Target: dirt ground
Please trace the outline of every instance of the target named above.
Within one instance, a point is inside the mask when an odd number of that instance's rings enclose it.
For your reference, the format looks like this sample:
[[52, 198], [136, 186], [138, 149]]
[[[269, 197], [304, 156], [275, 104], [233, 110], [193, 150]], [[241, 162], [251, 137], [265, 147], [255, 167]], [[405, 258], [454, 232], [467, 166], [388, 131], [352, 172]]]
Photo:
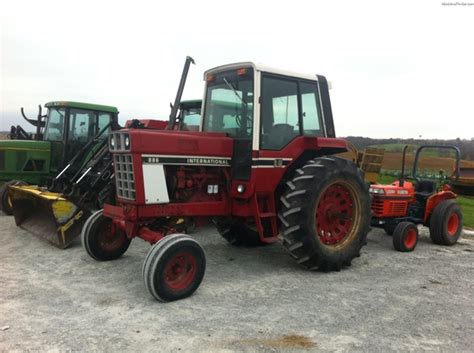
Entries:
[[299, 350], [328, 351], [471, 351], [474, 344], [474, 236], [465, 236], [455, 247], [434, 246], [425, 231], [414, 253], [398, 253], [392, 249], [391, 238], [378, 230], [372, 231], [360, 258], [355, 259], [351, 267], [336, 273], [309, 272], [298, 267], [278, 244], [263, 248], [236, 248], [229, 245], [210, 227], [195, 234], [207, 253], [208, 269], [202, 285], [192, 297], [176, 302], [165, 304], [154, 301], [145, 290], [141, 277], [141, 266], [149, 246], [139, 239], [134, 240], [124, 258], [101, 264], [88, 257], [77, 240], [68, 250], [58, 250], [15, 227], [12, 218], [0, 216], [0, 351], [52, 350], [57, 351], [291, 351]]
[[[421, 155], [419, 162], [419, 166], [420, 170], [430, 170], [435, 171], [439, 169], [451, 170], [454, 169], [455, 160], [452, 158], [429, 156], [425, 156]], [[395, 170], [399, 170], [401, 168], [402, 160], [402, 153], [394, 152], [385, 152], [383, 161], [382, 166], [383, 169]], [[408, 154], [407, 156], [406, 165], [407, 171], [411, 172], [413, 166], [414, 158], [414, 154]], [[467, 167], [474, 168], [474, 161], [461, 160], [461, 167]]]

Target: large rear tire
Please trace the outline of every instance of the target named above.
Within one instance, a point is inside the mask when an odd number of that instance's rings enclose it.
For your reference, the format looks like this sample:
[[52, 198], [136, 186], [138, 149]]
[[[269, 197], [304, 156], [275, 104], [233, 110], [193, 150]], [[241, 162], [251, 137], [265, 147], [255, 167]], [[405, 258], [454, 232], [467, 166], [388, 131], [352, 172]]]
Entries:
[[7, 215], [13, 215], [13, 206], [9, 196], [8, 190], [8, 186], [18, 185], [27, 185], [27, 183], [22, 181], [17, 180], [13, 180], [3, 184], [0, 188], [0, 211], [1, 211]]
[[337, 270], [350, 265], [353, 258], [359, 256], [361, 247], [365, 245], [370, 223], [370, 199], [367, 186], [364, 180], [362, 172], [350, 161], [335, 157], [321, 157], [310, 161], [295, 173], [295, 177], [287, 183], [288, 188], [281, 198], [281, 211], [279, 215], [284, 246], [298, 263], [309, 269], [319, 269], [324, 271]]
[[461, 235], [463, 226], [463, 215], [459, 206], [453, 199], [443, 201], [436, 206], [431, 216], [430, 223], [430, 237], [434, 244], [451, 246], [456, 243]]
[[91, 215], [84, 225], [81, 234], [81, 241], [84, 248], [91, 257], [98, 261], [107, 261], [116, 259], [120, 257], [125, 253], [129, 246], [131, 241], [122, 230], [115, 226], [110, 218], [103, 216], [103, 210], [99, 210]]
[[156, 299], [163, 302], [167, 302], [185, 298], [193, 294], [197, 289], [201, 283], [205, 273], [206, 260], [204, 251], [197, 241], [185, 234], [173, 234], [165, 237], [155, 244], [149, 251], [145, 259], [142, 270], [143, 278], [145, 286], [151, 295]]

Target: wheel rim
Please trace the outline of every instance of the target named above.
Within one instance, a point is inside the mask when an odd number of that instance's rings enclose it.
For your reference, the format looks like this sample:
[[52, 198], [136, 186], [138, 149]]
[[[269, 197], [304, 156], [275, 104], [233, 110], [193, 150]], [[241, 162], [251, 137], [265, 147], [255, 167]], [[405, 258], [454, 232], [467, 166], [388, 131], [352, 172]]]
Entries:
[[165, 267], [164, 272], [164, 282], [167, 287], [174, 291], [178, 291], [186, 289], [194, 280], [197, 272], [197, 262], [196, 257], [189, 252], [180, 252], [169, 259]]
[[121, 248], [125, 242], [126, 242], [127, 238], [121, 230], [114, 226], [113, 221], [106, 221], [108, 222], [103, 222], [99, 228], [98, 241], [100, 248], [104, 251], [109, 252], [113, 252]]
[[458, 230], [459, 224], [459, 217], [456, 213], [452, 213], [449, 218], [448, 221], [447, 227], [448, 235], [451, 236], [455, 236]]
[[353, 215], [359, 213], [359, 204], [353, 201], [356, 200], [355, 193], [349, 184], [339, 182], [329, 185], [322, 193], [317, 204], [315, 217], [317, 226], [316, 228], [317, 234], [322, 242], [326, 245], [334, 246], [342, 243], [353, 235], [354, 223], [354, 219]]
[[410, 249], [415, 246], [416, 242], [417, 234], [416, 230], [412, 228], [411, 228], [406, 232], [403, 242], [404, 240], [404, 244], [407, 249]]

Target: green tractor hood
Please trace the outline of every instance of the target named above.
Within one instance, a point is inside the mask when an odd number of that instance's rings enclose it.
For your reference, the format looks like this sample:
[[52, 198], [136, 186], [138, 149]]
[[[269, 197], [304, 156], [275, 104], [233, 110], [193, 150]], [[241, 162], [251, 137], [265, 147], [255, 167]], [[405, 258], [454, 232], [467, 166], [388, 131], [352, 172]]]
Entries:
[[28, 183], [39, 183], [41, 175], [48, 174], [50, 169], [51, 147], [50, 142], [46, 141], [24, 140], [0, 140], [0, 183], [11, 180], [22, 180]]

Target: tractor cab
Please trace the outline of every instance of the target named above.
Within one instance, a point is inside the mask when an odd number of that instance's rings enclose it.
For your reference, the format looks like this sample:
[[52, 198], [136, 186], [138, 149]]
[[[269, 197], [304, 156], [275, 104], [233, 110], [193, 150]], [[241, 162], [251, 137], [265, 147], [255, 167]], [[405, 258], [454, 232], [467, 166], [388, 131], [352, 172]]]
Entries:
[[334, 125], [329, 96], [329, 84], [324, 76], [294, 73], [251, 63], [238, 63], [218, 67], [205, 72], [204, 77], [206, 85], [203, 112], [202, 131], [224, 133], [234, 141], [232, 161], [233, 165], [233, 175], [235, 179], [249, 180], [253, 177], [259, 179], [259, 168], [280, 168], [275, 174], [274, 180], [268, 180], [257, 188], [273, 191], [281, 179], [285, 167], [299, 158], [302, 150], [307, 150], [305, 159], [329, 152], [333, 154], [335, 150], [347, 151], [347, 142], [333, 139], [330, 146], [324, 146], [328, 138], [335, 138]]
[[334, 128], [330, 106], [327, 80], [322, 76], [297, 74], [250, 63], [241, 63], [223, 66], [205, 72], [206, 90], [202, 130], [212, 132], [223, 132], [232, 137], [247, 139], [252, 141], [253, 150], [282, 150], [293, 140], [300, 136], [323, 137], [335, 137]]
[[178, 118], [179, 124], [175, 127], [179, 130], [188, 131], [198, 131], [200, 127], [201, 121], [201, 112], [202, 100], [187, 100], [181, 102], [179, 106], [179, 111]]
[[[57, 171], [59, 169], [77, 153], [105, 127], [112, 122], [117, 123], [118, 119], [118, 111], [115, 107], [85, 103], [71, 102], [50, 102], [45, 105], [48, 109], [46, 124], [44, 132], [44, 140], [50, 142], [51, 146], [51, 170]], [[106, 138], [108, 131], [106, 131], [101, 138]]]

